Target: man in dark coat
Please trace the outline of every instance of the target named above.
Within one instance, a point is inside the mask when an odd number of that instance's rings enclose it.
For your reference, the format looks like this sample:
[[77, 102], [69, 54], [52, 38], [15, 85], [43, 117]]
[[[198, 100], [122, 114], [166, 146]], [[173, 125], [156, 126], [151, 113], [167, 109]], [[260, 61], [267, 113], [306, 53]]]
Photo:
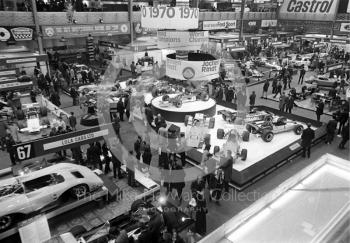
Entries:
[[316, 105], [316, 109], [317, 121], [320, 121], [320, 118], [323, 113], [324, 109], [324, 104], [322, 100]]
[[312, 141], [315, 137], [315, 133], [313, 129], [311, 129], [311, 123], [308, 123], [307, 125], [307, 129], [304, 130], [301, 137], [302, 140], [301, 145], [303, 148], [303, 152], [302, 157], [305, 157], [307, 151], [307, 155], [309, 159], [310, 157], [311, 149], [311, 145]]
[[229, 190], [229, 182], [231, 181], [232, 177], [232, 166], [234, 163], [233, 157], [232, 156], [232, 152], [231, 150], [227, 150], [227, 156], [224, 160], [221, 166], [220, 167], [224, 172], [224, 188], [225, 192], [228, 192]]
[[[262, 98], [266, 98], [267, 100], [267, 94], [269, 86], [270, 85], [268, 80], [266, 80], [263, 86], [263, 91], [261, 99]], [[265, 97], [264, 95], [265, 93]]]
[[153, 117], [153, 113], [151, 108], [148, 104], [145, 108], [145, 114], [148, 124], [151, 125], [154, 119]]
[[71, 116], [69, 116], [68, 121], [69, 119], [69, 124], [74, 132], [75, 131], [76, 131], [77, 120], [75, 116], [74, 117], [74, 112], [71, 112]]
[[124, 121], [124, 112], [125, 108], [122, 100], [121, 97], [117, 103], [117, 110], [119, 114], [120, 121]]
[[337, 126], [337, 121], [333, 119], [329, 121], [327, 125], [326, 130], [327, 136], [326, 134], [326, 139], [325, 143], [327, 144], [331, 144], [334, 138], [335, 133]]
[[134, 144], [134, 149], [136, 156], [137, 159], [140, 160], [141, 154], [141, 145], [142, 139], [139, 135], [138, 137]]
[[294, 99], [289, 93], [288, 99], [286, 101], [286, 112], [291, 113], [292, 113], [292, 110], [294, 106]]
[[256, 96], [255, 91], [252, 91], [252, 93], [249, 97], [249, 101], [250, 109], [250, 111], [255, 104]]
[[349, 122], [343, 127], [342, 132], [342, 140], [340, 144], [339, 143], [339, 148], [341, 149], [345, 149], [345, 145], [349, 139]]
[[301, 70], [300, 69], [300, 74], [298, 82], [298, 84], [303, 84], [304, 78], [306, 72], [303, 66]]

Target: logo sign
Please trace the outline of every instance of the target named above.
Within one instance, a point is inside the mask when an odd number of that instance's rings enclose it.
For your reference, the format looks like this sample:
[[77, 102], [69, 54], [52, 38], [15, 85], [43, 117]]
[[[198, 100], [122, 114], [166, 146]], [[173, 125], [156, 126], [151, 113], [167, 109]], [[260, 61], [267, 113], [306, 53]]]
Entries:
[[86, 37], [89, 33], [93, 36], [117, 35], [130, 33], [129, 24], [127, 23], [119, 23], [115, 24], [109, 24], [87, 25], [76, 25], [54, 26], [42, 26], [43, 38], [56, 38], [67, 37], [65, 38], [74, 37]]
[[327, 72], [339, 69], [342, 69], [343, 67], [343, 63], [337, 63], [339, 64], [334, 64], [326, 67]]
[[252, 26], [252, 27], [257, 25], [256, 21], [249, 21], [248, 24], [248, 26]]
[[35, 58], [30, 58], [14, 59], [10, 59], [6, 60], [6, 63], [10, 64], [15, 63], [22, 63], [35, 62], [38, 60], [34, 57]]
[[0, 27], [0, 41], [5, 41], [9, 40], [11, 36], [10, 32], [6, 29], [2, 27]]
[[[350, 34], [350, 23], [341, 23], [340, 30], [342, 32], [349, 32]], [[350, 6], [350, 1], [349, 4]]]
[[277, 25], [277, 20], [262, 20], [261, 23], [261, 27], [276, 27]]
[[203, 21], [203, 30], [213, 30], [230, 29], [235, 29], [237, 21], [235, 20], [222, 20], [218, 21]]
[[282, 5], [280, 9], [279, 16], [282, 19], [289, 19], [293, 20], [295, 19], [302, 20], [306, 20], [327, 21], [334, 20], [336, 15], [338, 3], [339, 0], [285, 0]]
[[209, 40], [209, 32], [207, 31], [195, 31], [191, 32], [187, 31], [158, 31], [157, 33], [158, 37], [157, 40], [159, 49], [164, 49], [169, 48], [179, 50], [200, 50], [203, 44], [207, 44]]
[[183, 61], [185, 60], [166, 58], [166, 75], [171, 78], [182, 80], [202, 81], [203, 80], [211, 80], [219, 77], [220, 60], [204, 61]]
[[189, 29], [198, 29], [199, 12], [199, 8], [179, 7], [174, 7], [158, 6], [156, 7], [142, 7], [141, 12], [141, 25], [143, 28], [166, 29], [178, 29], [182, 30]]
[[24, 27], [19, 27], [17, 28], [13, 28], [12, 27], [11, 32], [13, 36], [16, 41], [23, 41], [32, 40], [33, 38], [33, 29]]

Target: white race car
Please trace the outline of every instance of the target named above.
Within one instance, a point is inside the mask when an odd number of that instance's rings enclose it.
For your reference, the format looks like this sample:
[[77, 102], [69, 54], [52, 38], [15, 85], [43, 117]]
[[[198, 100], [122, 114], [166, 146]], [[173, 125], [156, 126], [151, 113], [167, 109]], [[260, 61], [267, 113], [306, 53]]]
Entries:
[[292, 61], [292, 65], [293, 63], [294, 67], [299, 67], [297, 68], [304, 66], [310, 66], [311, 62], [311, 58], [307, 56], [298, 56], [293, 60]]
[[49, 167], [20, 176], [0, 181], [0, 231], [6, 230], [17, 222], [30, 214], [42, 211], [51, 206], [54, 206], [65, 198], [71, 196], [77, 199], [83, 198], [89, 193], [100, 189], [103, 185], [103, 181], [92, 171], [86, 167], [78, 165], [66, 163], [60, 163]]

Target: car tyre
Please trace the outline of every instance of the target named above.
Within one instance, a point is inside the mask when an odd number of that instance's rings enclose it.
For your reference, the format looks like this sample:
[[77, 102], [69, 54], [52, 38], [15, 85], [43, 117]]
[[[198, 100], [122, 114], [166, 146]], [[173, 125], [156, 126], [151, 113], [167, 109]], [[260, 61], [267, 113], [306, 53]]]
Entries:
[[258, 130], [254, 127], [249, 124], [248, 125], [247, 123], [246, 128], [249, 133], [256, 134], [258, 133]]
[[296, 126], [294, 129], [295, 134], [300, 135], [302, 134], [303, 130], [303, 126], [299, 125], [301, 126]]
[[83, 197], [87, 195], [88, 191], [88, 187], [85, 185], [78, 185], [74, 187], [71, 190], [72, 196], [77, 199], [83, 198]]
[[4, 231], [11, 227], [13, 225], [14, 221], [15, 221], [14, 216], [10, 215], [4, 215], [6, 216], [1, 216], [0, 219], [0, 231]]
[[263, 131], [262, 135], [262, 139], [266, 142], [270, 142], [272, 141], [274, 136], [273, 132], [269, 130], [264, 130], [266, 131]]
[[247, 153], [248, 153], [247, 149], [242, 149], [241, 153], [240, 154], [241, 160], [244, 161], [247, 159]]

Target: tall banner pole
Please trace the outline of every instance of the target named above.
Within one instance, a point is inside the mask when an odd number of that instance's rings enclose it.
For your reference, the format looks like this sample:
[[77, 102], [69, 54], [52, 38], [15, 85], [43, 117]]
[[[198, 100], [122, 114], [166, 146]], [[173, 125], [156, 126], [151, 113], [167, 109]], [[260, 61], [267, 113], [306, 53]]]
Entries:
[[129, 13], [130, 29], [130, 33], [131, 43], [131, 47], [133, 44], [134, 35], [133, 24], [133, 5], [132, 7], [133, 0], [129, 0]]
[[241, 14], [240, 18], [241, 20], [240, 27], [239, 40], [243, 43], [244, 26], [244, 16], [245, 4], [246, 0], [242, 0], [241, 9]]
[[32, 0], [32, 9], [33, 17], [35, 25], [36, 38], [37, 38], [39, 53], [42, 54], [44, 53], [43, 48], [42, 37], [40, 33], [40, 30], [38, 17], [37, 13], [36, 0]]

